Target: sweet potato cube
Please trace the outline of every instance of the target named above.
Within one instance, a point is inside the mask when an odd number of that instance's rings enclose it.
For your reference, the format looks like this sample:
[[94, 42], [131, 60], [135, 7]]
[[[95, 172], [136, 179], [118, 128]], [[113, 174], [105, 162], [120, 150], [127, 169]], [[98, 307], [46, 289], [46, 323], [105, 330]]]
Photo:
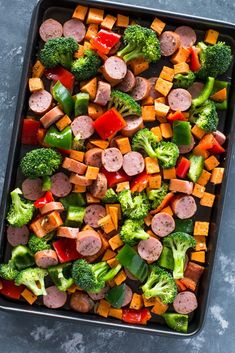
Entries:
[[85, 177], [86, 175], [87, 179], [94, 180], [96, 180], [99, 172], [99, 168], [97, 167], [92, 166], [88, 166], [86, 172]]
[[174, 179], [176, 178], [176, 170], [174, 166], [173, 168], [163, 169], [163, 177], [165, 180]]
[[108, 242], [109, 242], [110, 246], [113, 251], [117, 249], [123, 245], [123, 241], [121, 239], [119, 234], [116, 235], [111, 238], [110, 238]]
[[117, 27], [121, 27], [125, 28], [128, 27], [129, 23], [129, 16], [121, 15], [123, 14], [118, 14], [117, 16], [117, 20], [116, 25]]
[[160, 118], [158, 117], [165, 118], [168, 113], [170, 108], [169, 106], [162, 103], [159, 103], [159, 102], [155, 100], [154, 103], [157, 120], [158, 119]]
[[30, 92], [36, 92], [44, 89], [44, 86], [42, 81], [41, 78], [33, 77], [35, 78], [29, 78], [29, 88]]
[[126, 279], [127, 278], [126, 274], [122, 269], [115, 277], [114, 279], [115, 283], [117, 286], [122, 284]]
[[79, 43], [79, 47], [77, 51], [75, 51], [73, 56], [75, 56], [73, 57], [77, 59], [83, 56], [84, 54], [84, 50], [85, 50], [83, 45], [80, 45]]
[[211, 29], [207, 30], [207, 31], [205, 35], [204, 41], [205, 43], [213, 45], [217, 43], [218, 38], [219, 34], [219, 32], [212, 29]]
[[88, 204], [94, 204], [102, 202], [99, 200], [101, 199], [99, 199], [95, 197], [91, 194], [87, 192], [86, 195], [86, 200]]
[[162, 179], [160, 174], [156, 174], [158, 175], [151, 175], [149, 178], [149, 188], [152, 189], [157, 189], [161, 187], [161, 185]]
[[196, 125], [195, 124], [191, 130], [192, 134], [198, 139], [200, 140], [206, 133], [205, 131], [200, 128]]
[[205, 263], [205, 251], [195, 251], [197, 252], [193, 252], [189, 255], [191, 255], [190, 257], [192, 261], [200, 262], [201, 263]]
[[[108, 260], [107, 261], [108, 265], [112, 268], [114, 268], [119, 264], [118, 260], [114, 257]], [[115, 285], [115, 282], [114, 283]]]
[[122, 154], [125, 154], [131, 151], [131, 147], [130, 142], [128, 137], [124, 137], [122, 138], [118, 138], [116, 141], [117, 145], [119, 149]]
[[161, 133], [163, 137], [163, 138], [167, 139], [172, 137], [173, 136], [173, 132], [172, 129], [171, 124], [167, 123], [164, 123], [160, 124]]
[[62, 117], [58, 122], [57, 120], [56, 125], [59, 131], [61, 131], [65, 129], [65, 128], [71, 124], [71, 122], [70, 118], [66, 115], [63, 116], [65, 117]]
[[210, 171], [217, 167], [220, 163], [217, 158], [213, 155], [210, 156], [210, 157], [205, 160], [204, 164], [207, 170]]
[[172, 82], [175, 74], [174, 69], [171, 68], [166, 66], [163, 66], [163, 68], [161, 72], [160, 73], [159, 77], [164, 80], [171, 82]]
[[145, 165], [147, 174], [152, 174], [159, 173], [160, 171], [160, 169], [157, 159], [149, 157], [146, 157], [145, 160]]
[[116, 192], [118, 193], [124, 190], [128, 190], [130, 189], [130, 185], [128, 181], [124, 182], [122, 182], [117, 184], [116, 188]]
[[168, 305], [163, 303], [160, 299], [161, 298], [156, 297], [156, 300], [154, 306], [151, 311], [151, 312], [155, 314], [160, 315], [164, 314], [167, 310], [168, 309]]
[[41, 78], [45, 70], [45, 68], [42, 63], [38, 60], [37, 60], [34, 65], [32, 69], [32, 77], [35, 78]]
[[163, 95], [163, 96], [167, 96], [171, 89], [173, 85], [173, 83], [161, 78], [162, 77], [159, 77], [156, 82], [155, 87], [156, 91], [157, 91]]
[[102, 258], [102, 261], [106, 261], [111, 259], [115, 257], [117, 254], [113, 251], [111, 249], [107, 249]]
[[142, 115], [143, 121], [149, 122], [154, 121], [155, 121], [155, 109], [154, 105], [144, 105], [146, 106], [142, 106]]
[[200, 205], [203, 206], [208, 207], [212, 207], [215, 199], [215, 195], [207, 192], [205, 192], [203, 196], [200, 200]]
[[[107, 234], [113, 231], [114, 229], [115, 231], [115, 227], [111, 217], [109, 213], [108, 215], [107, 215], [99, 220], [98, 222], [99, 226], [101, 226], [106, 234]], [[113, 250], [115, 250], [114, 248]]]
[[133, 72], [135, 76], [136, 76], [145, 71], [149, 68], [149, 63], [143, 58], [136, 58], [138, 59], [134, 59], [128, 62], [128, 65], [130, 65], [131, 69]]
[[209, 181], [211, 177], [211, 173], [205, 170], [203, 170], [198, 180], [197, 181], [198, 184], [204, 186], [206, 186]]
[[70, 153], [69, 157], [72, 159], [76, 160], [80, 162], [83, 162], [85, 153], [81, 151], [71, 150]]
[[93, 23], [96, 24], [101, 24], [103, 20], [104, 12], [104, 10], [96, 8], [90, 8], [88, 13], [87, 20], [87, 24]]
[[101, 316], [106, 318], [108, 317], [111, 305], [112, 304], [109, 304], [106, 300], [102, 299], [101, 299], [98, 305], [96, 313]]
[[209, 232], [209, 222], [197, 221], [196, 221], [194, 225], [194, 233], [193, 231], [194, 236], [197, 235], [202, 235], [207, 236]]
[[79, 193], [83, 193], [86, 192], [86, 186], [78, 185], [74, 185], [73, 190], [73, 192]]
[[21, 294], [22, 297], [31, 305], [37, 300], [37, 296], [31, 292], [31, 291], [26, 288], [25, 288]]
[[91, 41], [90, 40], [95, 37], [98, 32], [98, 24], [92, 23], [90, 24], [89, 25], [87, 29], [87, 31], [85, 35], [85, 40]]
[[221, 184], [223, 179], [224, 172], [224, 168], [214, 168], [212, 172], [212, 173], [211, 177], [210, 182], [214, 184]]
[[159, 143], [162, 139], [162, 136], [160, 127], [158, 126], [155, 127], [151, 128], [151, 131], [155, 134], [153, 135], [157, 136], [158, 140]]
[[180, 62], [182, 63], [175, 64], [174, 67], [174, 73], [175, 75], [180, 74], [185, 74], [189, 72], [190, 70], [189, 65], [185, 62]]
[[196, 241], [196, 245], [195, 250], [198, 251], [207, 250], [206, 241], [206, 237], [203, 235], [195, 235], [194, 238]]
[[101, 25], [101, 27], [107, 30], [112, 30], [113, 27], [117, 19], [115, 19], [117, 18], [111, 15], [106, 15], [106, 16], [102, 22]]
[[158, 18], [156, 17], [153, 21], [150, 27], [159, 35], [161, 34], [166, 25], [166, 23], [165, 23]]
[[164, 208], [159, 212], [166, 213], [167, 213], [172, 216], [173, 214], [173, 212], [170, 206], [168, 206]]
[[205, 191], [205, 187], [196, 183], [194, 184], [194, 188], [192, 194], [192, 195], [199, 198], [203, 198], [202, 197]]
[[186, 48], [182, 47], [180, 47], [178, 51], [171, 57], [171, 62], [174, 64], [183, 63], [181, 62], [186, 62], [189, 57], [190, 53], [190, 50]]
[[120, 320], [122, 320], [122, 309], [118, 309], [114, 308], [111, 307], [109, 311], [108, 317], [109, 316], [116, 318]]
[[143, 307], [143, 300], [142, 295], [135, 293], [134, 293], [132, 297], [132, 299], [130, 305], [130, 309], [139, 310]]
[[92, 145], [96, 145], [95, 146], [100, 148], [102, 149], [106, 149], [109, 145], [109, 141], [101, 140], [92, 140], [90, 141]]
[[79, 20], [84, 21], [85, 18], [88, 10], [88, 7], [80, 5], [78, 5], [75, 9], [73, 14], [72, 17], [73, 18], [75, 18]]

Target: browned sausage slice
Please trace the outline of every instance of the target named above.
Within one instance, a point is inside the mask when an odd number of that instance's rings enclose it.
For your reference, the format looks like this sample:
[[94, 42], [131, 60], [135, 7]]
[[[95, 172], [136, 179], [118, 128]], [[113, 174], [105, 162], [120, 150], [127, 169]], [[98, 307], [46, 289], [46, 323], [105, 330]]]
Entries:
[[91, 185], [93, 181], [84, 176], [76, 174], [72, 174], [69, 179], [70, 183], [77, 185], [83, 186], [87, 186]]
[[188, 26], [181, 26], [176, 28], [175, 33], [177, 33], [180, 37], [181, 46], [185, 48], [188, 48], [194, 45], [197, 39], [195, 31], [190, 27]]
[[86, 29], [84, 23], [77, 19], [74, 19], [74, 18], [67, 21], [63, 24], [63, 33], [64, 37], [70, 37], [74, 38], [79, 44], [84, 38], [86, 33]]
[[178, 146], [179, 150], [180, 153], [183, 154], [189, 153], [194, 147], [195, 143], [194, 137], [192, 135], [191, 138], [191, 143], [188, 145], [180, 145]]
[[170, 56], [174, 54], [176, 52], [180, 45], [180, 37], [177, 33], [170, 31], [164, 31], [159, 38], [160, 42], [161, 54], [164, 56]]
[[125, 62], [120, 58], [116, 56], [111, 56], [105, 61], [102, 72], [103, 72], [103, 75], [107, 81], [114, 85], [117, 84], [123, 80], [127, 72], [127, 66]]
[[62, 25], [57, 21], [51, 18], [49, 18], [42, 23], [39, 29], [39, 33], [41, 38], [44, 42], [48, 41], [50, 39], [58, 38], [62, 36], [63, 30]]
[[77, 291], [71, 295], [70, 303], [69, 304], [71, 308], [72, 309], [78, 312], [84, 313], [88, 313], [89, 312], [93, 309], [94, 305], [94, 304], [91, 298], [87, 294], [80, 291]]
[[172, 209], [173, 211], [178, 218], [183, 219], [187, 219], [193, 217], [197, 210], [197, 206], [195, 201], [193, 197], [192, 196], [184, 195], [177, 195], [173, 200], [172, 205], [171, 203]]
[[99, 148], [92, 148], [85, 152], [85, 158], [84, 156], [85, 164], [88, 165], [96, 167], [101, 168], [102, 164], [102, 158], [101, 160], [102, 152], [103, 150]]
[[192, 98], [190, 94], [187, 90], [180, 88], [179, 88], [171, 90], [168, 96], [168, 102], [171, 109], [175, 111], [184, 111], [188, 110], [191, 106], [192, 102]]
[[59, 237], [63, 237], [72, 239], [76, 239], [79, 231], [79, 228], [66, 227], [62, 226], [58, 228], [57, 231], [56, 235]]
[[98, 173], [97, 179], [94, 181], [90, 187], [90, 193], [95, 197], [101, 199], [104, 197], [107, 191], [107, 180], [106, 176], [102, 173]]
[[96, 96], [94, 102], [94, 103], [98, 104], [102, 106], [105, 106], [108, 102], [110, 100], [111, 90], [111, 86], [109, 83], [101, 81], [99, 81], [98, 84]]
[[150, 263], [154, 262], [155, 261], [160, 257], [162, 250], [163, 247], [161, 242], [157, 239], [153, 237], [149, 237], [149, 238], [145, 240], [141, 240], [138, 245], [138, 252], [141, 258], [142, 258]]
[[150, 87], [150, 81], [143, 77], [137, 76], [135, 85], [130, 95], [131, 95], [134, 100], [139, 101], [144, 99], [149, 95]]
[[127, 70], [127, 72], [123, 80], [118, 85], [116, 88], [121, 91], [126, 93], [132, 91], [136, 83], [136, 79], [134, 75], [131, 70]]
[[125, 136], [130, 137], [136, 133], [136, 132], [142, 128], [143, 128], [143, 120], [141, 116], [140, 117], [136, 116], [130, 116], [126, 118], [125, 117], [126, 125], [121, 131], [122, 135]]
[[43, 215], [53, 211], [63, 212], [64, 210], [64, 208], [61, 202], [56, 202], [52, 201], [54, 202], [50, 202], [46, 204], [46, 205], [41, 208], [39, 208], [41, 214]]
[[169, 190], [175, 192], [179, 192], [187, 194], [192, 194], [193, 188], [193, 182], [177, 179], [170, 179], [170, 181]]
[[64, 306], [67, 300], [67, 293], [62, 291], [58, 290], [56, 286], [52, 286], [47, 288], [46, 289], [47, 295], [44, 295], [43, 298], [43, 304], [47, 307], [53, 309], [59, 308]]
[[48, 128], [49, 127], [57, 121], [62, 117], [64, 116], [64, 114], [62, 110], [58, 107], [56, 106], [53, 108], [44, 115], [40, 120], [40, 121], [44, 127], [44, 128]]
[[128, 153], [124, 155], [123, 162], [123, 168], [127, 175], [132, 176], [136, 175], [142, 172], [143, 172], [145, 165], [143, 155], [138, 152], [128, 152]]
[[102, 153], [102, 163], [105, 169], [110, 172], [115, 172], [122, 168], [123, 162], [123, 157], [119, 149], [114, 147], [113, 148], [109, 148], [105, 149]]
[[23, 196], [27, 199], [31, 201], [34, 201], [42, 197], [44, 193], [42, 190], [42, 180], [38, 178], [34, 179], [25, 179], [22, 184], [22, 188]]
[[194, 293], [193, 293], [189, 291], [186, 291], [178, 293], [173, 303], [173, 306], [176, 312], [180, 314], [188, 314], [194, 311], [197, 307], [198, 306], [197, 299]]
[[100, 300], [104, 298], [106, 293], [108, 292], [109, 288], [107, 285], [106, 287], [105, 287], [102, 289], [101, 290], [99, 293], [94, 293], [88, 292], [88, 295], [94, 300]]
[[28, 243], [29, 237], [29, 231], [26, 225], [25, 225], [21, 227], [16, 227], [8, 226], [7, 229], [7, 239], [10, 245], [14, 247], [20, 245], [25, 245]]
[[122, 307], [123, 307], [127, 305], [131, 302], [133, 294], [132, 290], [129, 286], [125, 285], [125, 289], [124, 302], [123, 300]]
[[168, 235], [174, 231], [175, 227], [175, 222], [172, 216], [164, 212], [163, 212], [156, 214], [152, 219], [151, 226], [152, 230], [156, 235], [160, 237], [164, 237]]
[[86, 207], [86, 210], [84, 218], [84, 222], [90, 226], [94, 228], [98, 228], [99, 226], [98, 221], [102, 218], [106, 216], [106, 211], [104, 207], [100, 205], [93, 205], [93, 204]]
[[68, 195], [71, 191], [72, 190], [72, 186], [70, 182], [68, 177], [64, 173], [60, 172], [55, 174], [51, 177], [52, 187], [51, 185], [51, 190], [52, 194], [58, 197], [64, 197]]
[[29, 107], [35, 114], [42, 115], [46, 113], [50, 108], [52, 104], [53, 98], [51, 94], [45, 90], [42, 90], [32, 93], [29, 99]]
[[36, 265], [41, 268], [47, 268], [51, 266], [54, 266], [58, 264], [58, 260], [56, 252], [53, 250], [43, 250], [36, 252], [34, 256]]
[[96, 231], [92, 230], [86, 230], [78, 233], [76, 245], [76, 248], [79, 254], [83, 256], [89, 256], [94, 255], [99, 252], [102, 246], [102, 242], [99, 235]]
[[196, 283], [198, 283], [199, 280], [204, 271], [204, 267], [190, 261], [187, 264], [184, 274], [184, 277], [190, 278], [192, 280]]
[[66, 157], [65, 158], [63, 162], [62, 167], [68, 170], [77, 174], [81, 174], [81, 175], [85, 174], [87, 167], [85, 164], [70, 158]]
[[191, 94], [192, 98], [193, 99], [197, 98], [200, 94], [204, 87], [204, 84], [201, 82], [195, 82], [188, 88], [188, 92]]
[[88, 116], [84, 115], [85, 116], [80, 116], [74, 119], [71, 125], [71, 126], [74, 136], [76, 136], [78, 135], [80, 139], [85, 139], [89, 138], [93, 135], [94, 131], [93, 123], [92, 119]]

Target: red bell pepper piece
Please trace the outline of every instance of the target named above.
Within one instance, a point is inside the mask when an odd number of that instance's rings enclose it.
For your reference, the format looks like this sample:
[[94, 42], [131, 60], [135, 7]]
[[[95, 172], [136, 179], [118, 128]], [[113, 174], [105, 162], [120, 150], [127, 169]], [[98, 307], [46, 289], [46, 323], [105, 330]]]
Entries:
[[123, 118], [121, 114], [114, 108], [108, 110], [93, 122], [93, 125], [96, 131], [100, 136], [103, 140], [104, 140], [115, 134], [117, 132], [124, 128], [126, 126], [126, 122]]
[[138, 310], [130, 309], [123, 309], [122, 314], [122, 320], [125, 322], [132, 324], [147, 324], [147, 322], [151, 319], [151, 315], [149, 310], [145, 308], [143, 309]]
[[32, 118], [27, 118], [23, 120], [23, 124], [21, 140], [22, 144], [31, 145], [38, 145], [37, 135], [39, 127], [40, 127], [40, 122]]
[[199, 58], [199, 50], [195, 47], [194, 46], [189, 48], [190, 52], [190, 64], [189, 62], [190, 69], [191, 71], [196, 72], [200, 70], [201, 66]]
[[18, 286], [15, 285], [14, 281], [10, 281], [2, 279], [1, 278], [2, 288], [0, 289], [0, 293], [10, 298], [15, 299], [19, 299], [21, 294], [25, 287], [25, 286], [22, 285]]
[[111, 49], [118, 43], [121, 37], [122, 36], [118, 34], [111, 31], [108, 31], [101, 29], [97, 34], [91, 41], [91, 44], [93, 48], [97, 50], [101, 53], [104, 54], [108, 54]]
[[130, 190], [131, 188], [131, 192], [140, 192], [144, 190], [147, 187], [149, 179], [149, 175], [144, 171], [134, 178], [134, 180], [132, 180]]
[[58, 81], [59, 81], [70, 91], [72, 91], [74, 86], [75, 78], [75, 76], [69, 71], [60, 66], [56, 67], [45, 70], [45, 75], [48, 79], [52, 80], [56, 83]]
[[185, 178], [187, 175], [188, 171], [190, 167], [190, 162], [187, 158], [183, 157], [182, 157], [179, 162], [176, 168], [176, 175], [180, 178]]
[[46, 204], [51, 202], [55, 200], [54, 199], [52, 193], [49, 191], [47, 191], [44, 196], [35, 201], [34, 204], [35, 208], [41, 208], [46, 205]]
[[200, 146], [200, 149], [209, 151], [210, 153], [215, 154], [220, 154], [224, 152], [225, 152], [225, 150], [218, 142], [213, 135], [214, 134], [208, 134], [204, 136], [199, 143], [198, 146]]
[[168, 120], [171, 121], [177, 121], [175, 120], [182, 121], [187, 121], [187, 119], [181, 111], [177, 111], [173, 113], [170, 113], [167, 117]]
[[101, 169], [101, 172], [105, 175], [107, 179], [108, 187], [110, 188], [114, 186], [119, 183], [127, 181], [130, 181], [132, 178], [125, 173], [122, 169], [116, 172], [108, 172], [103, 166]]
[[65, 155], [70, 155], [71, 151], [72, 150], [67, 150], [59, 148], [56, 149], [62, 154]]
[[59, 261], [62, 263], [73, 261], [78, 259], [82, 257], [77, 251], [76, 248], [76, 240], [67, 238], [62, 238], [58, 240], [54, 242], [53, 241], [53, 246], [57, 254]]

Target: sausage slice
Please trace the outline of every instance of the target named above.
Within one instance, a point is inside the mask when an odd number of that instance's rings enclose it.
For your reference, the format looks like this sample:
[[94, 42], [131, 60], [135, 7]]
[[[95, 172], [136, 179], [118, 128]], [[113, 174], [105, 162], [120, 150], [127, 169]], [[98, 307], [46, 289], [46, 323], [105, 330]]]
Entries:
[[97, 179], [93, 182], [89, 189], [90, 189], [90, 193], [95, 197], [101, 199], [104, 197], [107, 191], [107, 180], [106, 176], [102, 173], [98, 173]]
[[29, 231], [26, 225], [25, 225], [21, 227], [16, 227], [8, 226], [7, 229], [7, 239], [10, 245], [14, 247], [18, 246], [19, 245], [25, 245], [28, 243], [29, 237]]
[[78, 312], [84, 313], [88, 313], [89, 312], [93, 309], [94, 305], [94, 303], [91, 298], [87, 294], [80, 291], [77, 291], [71, 295], [70, 302], [69, 304], [71, 308], [72, 309]]
[[63, 212], [64, 210], [63, 204], [60, 202], [56, 202], [52, 201], [54, 202], [50, 202], [46, 204], [46, 205], [41, 208], [39, 208], [40, 213], [43, 215], [53, 211]]
[[105, 106], [108, 102], [110, 100], [111, 90], [111, 86], [109, 83], [101, 81], [99, 81], [98, 84], [96, 96], [94, 102], [94, 103], [98, 104], [102, 106]]
[[180, 37], [177, 33], [170, 31], [164, 31], [159, 38], [160, 42], [160, 45], [161, 53], [163, 56], [167, 56], [167, 57], [172, 55], [176, 52], [180, 45]]
[[75, 160], [71, 158], [65, 157], [62, 166], [63, 168], [75, 173], [83, 175], [84, 174], [85, 174], [87, 167], [85, 164]]
[[58, 107], [56, 106], [53, 108], [44, 115], [40, 120], [40, 121], [45, 129], [49, 127], [59, 120], [60, 118], [64, 116], [64, 114], [62, 110]]
[[85, 164], [88, 165], [96, 167], [101, 168], [102, 164], [102, 160], [101, 158], [103, 150], [99, 148], [92, 148], [85, 152], [85, 158], [84, 156]]
[[150, 87], [151, 87], [150, 84], [149, 80], [143, 77], [137, 76], [135, 85], [130, 95], [131, 95], [134, 100], [139, 101], [144, 99], [149, 95]]
[[118, 84], [116, 88], [121, 91], [127, 93], [133, 90], [134, 87], [136, 83], [136, 79], [134, 75], [131, 70], [127, 70], [127, 72], [123, 80]]
[[72, 239], [76, 239], [79, 231], [79, 228], [75, 228], [62, 226], [57, 229], [57, 237], [63, 237]]
[[197, 206], [195, 201], [193, 197], [192, 196], [184, 195], [179, 195], [175, 197], [171, 205], [172, 207], [172, 209], [176, 216], [181, 219], [187, 219], [193, 217], [197, 210]]
[[115, 172], [122, 168], [123, 162], [123, 157], [119, 149], [114, 147], [113, 148], [109, 148], [105, 149], [102, 153], [102, 163], [105, 169], [110, 172]]
[[42, 180], [39, 178], [35, 178], [37, 179], [25, 179], [22, 184], [22, 188], [23, 196], [27, 199], [31, 201], [34, 201], [42, 197], [44, 193], [42, 190]]
[[64, 37], [70, 37], [74, 38], [79, 44], [84, 38], [86, 33], [86, 29], [85, 26], [82, 21], [78, 20], [79, 19], [72, 18], [64, 23], [63, 28], [63, 33]]
[[78, 136], [77, 135], [81, 138], [79, 139], [85, 139], [90, 138], [93, 134], [94, 132], [93, 121], [89, 116], [83, 115], [84, 116], [80, 116], [74, 119], [71, 125], [72, 133], [73, 131], [74, 136]]
[[64, 197], [68, 195], [71, 191], [72, 190], [72, 186], [67, 175], [61, 172], [54, 174], [51, 178], [52, 185], [51, 186], [51, 193], [57, 197]]
[[177, 33], [180, 37], [181, 46], [185, 48], [188, 48], [194, 45], [197, 39], [195, 31], [190, 27], [188, 26], [181, 26], [176, 28], [175, 33]]
[[189, 291], [186, 291], [178, 293], [173, 303], [173, 306], [176, 312], [180, 314], [188, 314], [194, 311], [197, 307], [198, 306], [197, 299], [194, 293], [193, 293]]
[[122, 135], [125, 136], [130, 137], [136, 133], [136, 132], [142, 128], [143, 128], [143, 121], [142, 117], [134, 116], [130, 116], [125, 119], [126, 123], [126, 125], [121, 131]]
[[128, 153], [124, 155], [123, 162], [123, 168], [127, 175], [129, 176], [133, 176], [143, 172], [145, 165], [143, 156], [138, 152], [128, 152]]
[[102, 242], [99, 235], [96, 231], [92, 230], [85, 230], [87, 231], [82, 231], [78, 233], [76, 244], [76, 248], [79, 254], [83, 256], [89, 256], [94, 255], [99, 252], [102, 246]]
[[36, 252], [34, 256], [36, 265], [41, 268], [47, 268], [51, 266], [54, 266], [58, 264], [58, 260], [56, 252], [53, 250], [43, 250]]
[[44, 295], [43, 298], [43, 304], [47, 307], [53, 309], [59, 308], [64, 306], [67, 300], [67, 293], [62, 291], [58, 290], [56, 286], [52, 286], [47, 288], [46, 289], [47, 295]]
[[174, 231], [175, 227], [175, 222], [172, 216], [167, 213], [163, 212], [156, 214], [152, 219], [151, 226], [152, 230], [156, 235], [160, 237], [164, 237], [168, 235]]
[[138, 252], [141, 258], [142, 258], [150, 263], [154, 262], [155, 261], [160, 257], [162, 250], [163, 247], [161, 242], [157, 239], [153, 237], [149, 237], [149, 238], [145, 240], [141, 240], [138, 245]]
[[193, 188], [193, 182], [177, 179], [170, 179], [169, 190], [175, 192], [179, 192], [187, 194], [192, 194]]
[[50, 108], [52, 104], [53, 98], [51, 94], [45, 90], [42, 90], [32, 93], [29, 99], [29, 107], [35, 114], [42, 115], [46, 113]]
[[120, 58], [116, 56], [110, 56], [105, 62], [103, 68], [103, 75], [107, 81], [111, 83], [113, 85], [115, 85], [121, 82], [124, 78], [127, 72], [127, 66], [125, 62]]
[[90, 226], [94, 228], [98, 228], [99, 226], [98, 221], [104, 217], [106, 216], [106, 212], [105, 208], [101, 205], [92, 205], [94, 204], [87, 206], [86, 209], [84, 218], [84, 222]]
[[49, 18], [42, 23], [39, 29], [39, 33], [41, 38], [44, 42], [46, 42], [50, 39], [58, 38], [62, 36], [63, 30], [62, 25], [57, 21], [51, 18]]
[[186, 90], [181, 88], [171, 90], [168, 96], [168, 102], [171, 109], [175, 111], [184, 111], [188, 110], [191, 106], [192, 102], [192, 97], [190, 93]]

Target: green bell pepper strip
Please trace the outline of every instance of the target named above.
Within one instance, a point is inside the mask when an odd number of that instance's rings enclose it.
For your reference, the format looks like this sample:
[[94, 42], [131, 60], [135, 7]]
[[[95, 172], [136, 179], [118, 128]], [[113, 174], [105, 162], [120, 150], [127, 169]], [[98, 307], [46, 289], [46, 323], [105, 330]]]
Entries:
[[34, 265], [35, 263], [34, 257], [30, 250], [25, 246], [23, 245], [19, 245], [13, 249], [12, 252], [12, 256], [11, 260], [12, 260], [16, 268], [21, 271], [22, 270], [28, 267], [30, 267]]
[[184, 145], [190, 145], [192, 140], [191, 127], [190, 123], [189, 122], [176, 120], [177, 121], [173, 121], [173, 140], [172, 140], [177, 146]]
[[229, 89], [229, 88], [231, 84], [230, 82], [223, 81], [219, 80], [215, 80], [213, 88], [211, 95], [212, 95], [217, 92], [224, 88]]
[[126, 284], [120, 284], [122, 285], [116, 286], [114, 287], [109, 290], [105, 296], [105, 299], [110, 303], [112, 307], [117, 308], [121, 308], [123, 304], [125, 298]]
[[57, 288], [61, 291], [65, 291], [69, 288], [71, 287], [74, 282], [73, 278], [71, 276], [71, 268], [72, 264], [70, 263], [65, 263], [59, 265], [50, 267], [48, 268], [48, 272], [50, 276], [51, 279]]
[[188, 327], [188, 315], [173, 313], [165, 313], [162, 315], [165, 320], [166, 324], [171, 328], [176, 331], [180, 332], [187, 333]]
[[52, 183], [50, 177], [48, 176], [43, 176], [42, 181], [42, 191], [50, 191]]
[[52, 91], [53, 98], [60, 104], [65, 114], [67, 114], [69, 117], [72, 113], [74, 108], [74, 101], [71, 94], [67, 88], [66, 87], [62, 85], [60, 81], [57, 81], [55, 85], [53, 86]]
[[160, 258], [158, 260], [158, 265], [162, 267], [167, 269], [172, 270], [174, 269], [174, 263], [173, 254], [171, 249], [165, 246], [164, 245]]
[[56, 127], [52, 126], [47, 130], [47, 132], [44, 138], [44, 143], [52, 147], [68, 150], [72, 149], [72, 139], [73, 141], [72, 131], [70, 127], [71, 126], [66, 127], [65, 129], [60, 132]]
[[193, 99], [192, 102], [192, 107], [194, 108], [199, 106], [203, 104], [210, 96], [213, 90], [215, 79], [214, 77], [208, 77], [207, 81], [203, 89], [198, 97]]
[[59, 200], [63, 205], [66, 211], [67, 209], [68, 211], [69, 206], [85, 206], [86, 204], [86, 203], [82, 194], [80, 193], [72, 193], [67, 196], [59, 199]]
[[65, 224], [66, 226], [77, 227], [82, 225], [83, 219], [85, 215], [85, 209], [84, 207], [76, 206], [71, 206], [71, 204], [68, 208], [67, 213]]
[[193, 233], [194, 223], [192, 219], [175, 219], [175, 228], [174, 232], [182, 232], [186, 233], [191, 234]]
[[137, 253], [132, 247], [126, 244], [119, 252], [116, 258], [119, 262], [122, 265], [128, 269], [132, 275], [138, 279], [142, 282], [145, 280], [148, 274], [148, 266], [146, 263]]
[[189, 179], [196, 183], [200, 177], [201, 174], [203, 170], [204, 164], [204, 158], [201, 156], [195, 156], [193, 155], [189, 158], [190, 162], [190, 166], [188, 174]]
[[87, 93], [78, 93], [75, 97], [75, 107], [74, 109], [75, 113], [75, 117], [82, 115], [83, 115], [87, 114], [88, 108], [89, 98], [89, 94]]
[[224, 102], [213, 102], [215, 103], [216, 109], [221, 110], [227, 110], [228, 106], [227, 100], [222, 101]]

